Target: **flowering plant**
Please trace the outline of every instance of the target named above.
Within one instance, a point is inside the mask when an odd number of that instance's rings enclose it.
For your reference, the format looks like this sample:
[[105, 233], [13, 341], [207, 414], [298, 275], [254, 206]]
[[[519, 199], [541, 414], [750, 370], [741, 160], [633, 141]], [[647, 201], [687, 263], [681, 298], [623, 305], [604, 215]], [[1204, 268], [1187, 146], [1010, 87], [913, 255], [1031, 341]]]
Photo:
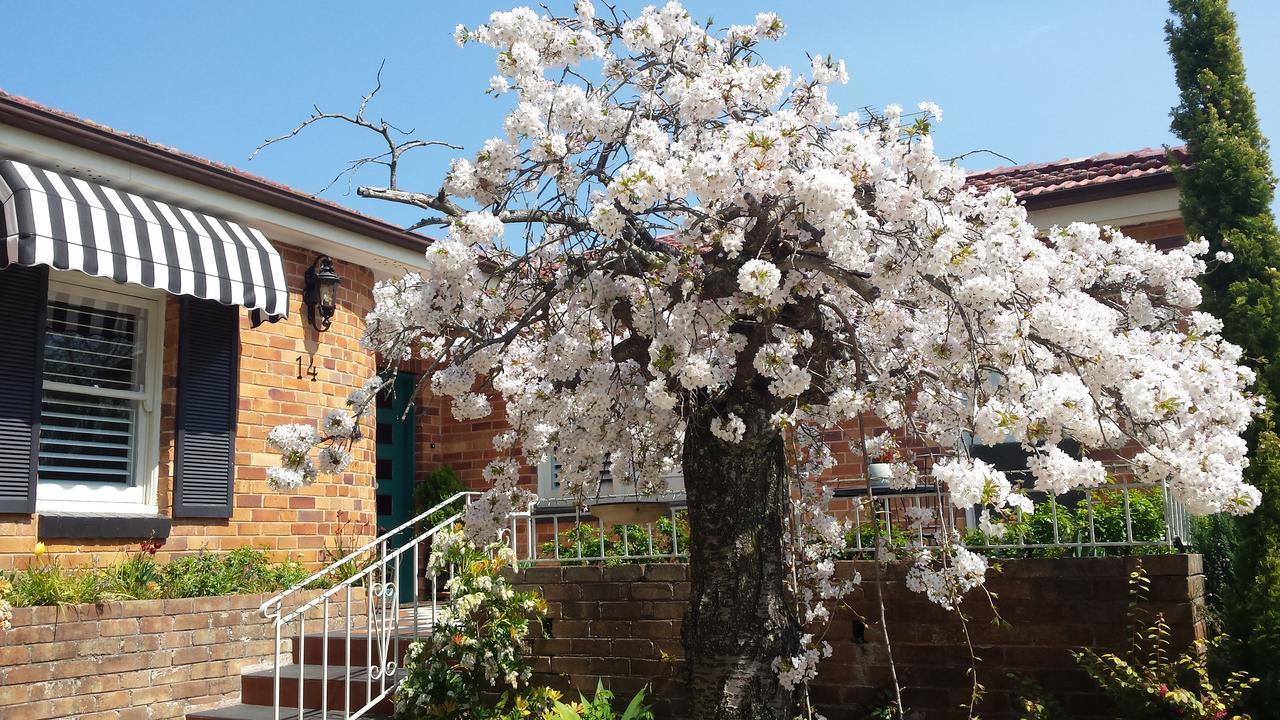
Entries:
[[1241, 671], [1232, 671], [1219, 681], [1211, 677], [1208, 647], [1225, 639], [1220, 637], [1213, 644], [1199, 639], [1190, 651], [1175, 655], [1172, 648], [1171, 630], [1162, 613], [1157, 613], [1147, 622], [1141, 622], [1145, 614], [1137, 604], [1145, 600], [1151, 583], [1140, 563], [1130, 576], [1131, 605], [1129, 617], [1134, 635], [1131, 646], [1126, 652], [1102, 652], [1086, 649], [1074, 654], [1076, 660], [1100, 688], [1108, 694], [1123, 717], [1138, 720], [1156, 720], [1173, 717], [1189, 720], [1250, 720], [1250, 715], [1238, 712], [1244, 696], [1258, 680]]
[[[481, 550], [464, 538], [461, 528], [449, 528], [435, 535], [427, 572], [439, 574], [453, 568], [453, 574], [446, 584], [450, 600], [438, 610], [430, 638], [415, 643], [406, 651], [405, 664], [407, 675], [396, 696], [397, 717], [421, 720], [452, 718], [498, 718], [514, 707], [537, 714], [554, 700], [543, 690], [529, 690], [528, 683], [532, 670], [523, 657], [523, 644], [529, 629], [529, 619], [546, 613], [546, 603], [534, 592], [516, 592], [502, 573], [513, 565], [514, 556], [509, 547], [498, 543]], [[505, 691], [496, 705], [481, 704], [480, 693], [498, 688]]]
[[7, 630], [11, 628], [12, 614], [12, 607], [8, 599], [8, 596], [12, 589], [12, 585], [5, 576], [0, 576], [0, 630]]
[[[423, 381], [459, 421], [487, 417], [500, 408], [510, 428], [493, 439], [498, 457], [484, 471], [493, 491], [467, 508], [467, 531], [486, 544], [529, 495], [518, 487], [519, 469], [556, 451], [561, 489], [583, 501], [597, 494], [603, 461], [643, 491], [660, 491], [679, 463], [690, 482], [692, 600], [685, 635], [694, 716], [745, 717], [763, 707], [779, 718], [794, 701], [794, 682], [782, 683], [770, 661], [821, 650], [805, 639], [798, 611], [786, 605], [786, 554], [821, 564], [826, 553], [783, 548], [787, 476], [784, 435], [799, 431], [816, 447], [871, 414], [908, 447], [941, 448], [933, 477], [956, 506], [984, 505], [987, 533], [1031, 500], [1003, 474], [969, 455], [967, 441], [1015, 440], [1027, 448], [1037, 488], [1056, 494], [1106, 483], [1102, 464], [1056, 449], [1067, 435], [1090, 451], [1135, 450], [1122, 458], [1138, 482], [1166, 485], [1192, 513], [1250, 512], [1261, 497], [1243, 478], [1246, 444], [1240, 435], [1262, 405], [1246, 390], [1254, 378], [1214, 317], [1197, 312], [1207, 241], [1165, 251], [1106, 227], [1079, 223], [1039, 230], [1010, 190], [974, 188], [954, 162], [937, 156], [932, 131], [943, 115], [935, 104], [842, 114], [828, 91], [850, 77], [843, 61], [819, 55], [797, 70], [767, 64], [761, 51], [787, 29], [773, 12], [722, 29], [698, 22], [676, 1], [626, 17], [579, 0], [570, 14], [519, 8], [455, 31], [456, 42], [491, 48], [497, 64], [488, 92], [511, 95], [499, 136], [453, 162], [439, 187], [416, 191], [398, 185], [400, 154], [428, 143], [394, 139], [387, 123], [319, 112], [302, 125], [337, 118], [370, 131], [384, 144], [364, 162], [388, 166], [387, 186], [360, 186], [359, 195], [404, 203], [427, 213], [417, 226], [442, 228], [419, 272], [376, 286], [363, 342], [393, 366], [412, 359], [424, 365]], [[348, 425], [334, 419], [316, 428], [287, 426], [271, 439], [283, 458], [271, 478], [283, 488], [309, 483], [334, 462], [310, 454], [346, 447]], [[916, 587], [945, 605], [982, 578], [986, 567], [956, 542], [922, 563]], [[353, 414], [368, 412], [376, 378], [348, 398]], [[897, 462], [893, 483], [914, 484], [915, 466]], [[750, 682], [727, 674], [752, 667]], [[748, 579], [759, 593], [734, 593]]]

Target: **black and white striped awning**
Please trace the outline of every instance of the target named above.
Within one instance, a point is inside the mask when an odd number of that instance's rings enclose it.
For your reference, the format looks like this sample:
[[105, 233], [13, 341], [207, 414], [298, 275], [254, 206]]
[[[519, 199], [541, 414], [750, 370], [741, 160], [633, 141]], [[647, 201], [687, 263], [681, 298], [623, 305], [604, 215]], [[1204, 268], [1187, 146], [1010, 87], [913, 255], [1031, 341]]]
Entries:
[[46, 265], [59, 270], [78, 270], [91, 275], [248, 308], [257, 323], [263, 315], [274, 322], [287, 314], [288, 294], [281, 257], [260, 231], [230, 221], [18, 161], [0, 158], [0, 269], [14, 263], [26, 266]]

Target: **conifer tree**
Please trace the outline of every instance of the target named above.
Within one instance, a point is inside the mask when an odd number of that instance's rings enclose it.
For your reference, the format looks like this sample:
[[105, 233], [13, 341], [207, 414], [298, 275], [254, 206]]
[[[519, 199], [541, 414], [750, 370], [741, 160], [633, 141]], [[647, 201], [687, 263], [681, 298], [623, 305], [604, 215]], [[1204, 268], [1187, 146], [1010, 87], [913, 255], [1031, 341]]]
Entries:
[[1280, 700], [1280, 580], [1280, 436], [1277, 431], [1277, 393], [1280, 388], [1280, 241], [1271, 209], [1275, 182], [1269, 162], [1267, 142], [1260, 131], [1253, 95], [1247, 84], [1235, 19], [1225, 0], [1170, 0], [1173, 17], [1165, 27], [1182, 101], [1172, 112], [1172, 130], [1188, 145], [1190, 164], [1177, 169], [1183, 216], [1189, 236], [1207, 238], [1212, 252], [1232, 253], [1235, 259], [1203, 277], [1204, 309], [1223, 319], [1225, 338], [1243, 347], [1247, 361], [1258, 374], [1256, 392], [1266, 400], [1267, 410], [1255, 420], [1248, 435], [1251, 462], [1246, 478], [1263, 492], [1262, 505], [1250, 516], [1217, 519], [1218, 540], [1234, 545], [1226, 578], [1218, 592], [1227, 631], [1242, 642], [1243, 667], [1262, 680], [1253, 698], [1257, 707], [1274, 707]]

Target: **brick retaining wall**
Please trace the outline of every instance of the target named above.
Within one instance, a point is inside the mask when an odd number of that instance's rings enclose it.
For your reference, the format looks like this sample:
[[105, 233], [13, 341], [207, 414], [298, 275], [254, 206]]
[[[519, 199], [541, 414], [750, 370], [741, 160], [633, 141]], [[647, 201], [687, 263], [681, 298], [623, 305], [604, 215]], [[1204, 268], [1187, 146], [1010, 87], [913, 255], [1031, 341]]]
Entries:
[[[151, 720], [184, 717], [186, 711], [235, 701], [239, 698], [241, 669], [272, 663], [274, 625], [257, 611], [270, 594], [202, 598], [140, 601], [14, 609], [13, 629], [0, 632], [0, 716], [6, 720], [42, 720], [48, 718], [75, 718], [79, 720]], [[311, 591], [298, 594], [299, 602], [319, 594]]]
[[[1073, 718], [1112, 718], [1100, 697], [1069, 654], [1082, 646], [1115, 648], [1127, 645], [1128, 576], [1135, 564], [1131, 557], [1001, 560], [1002, 572], [989, 574], [988, 586], [1003, 624], [994, 624], [992, 609], [981, 593], [969, 595], [964, 605], [979, 662], [979, 680], [988, 690], [979, 708], [983, 718], [1013, 718], [1011, 673], [1035, 680], [1065, 706]], [[521, 571], [516, 582], [543, 592], [549, 603], [549, 635], [533, 640], [536, 681], [591, 692], [599, 679], [622, 695], [652, 684], [661, 719], [686, 718], [680, 626], [689, 592], [687, 565], [634, 565], [611, 567], [539, 567]], [[904, 587], [905, 565], [890, 567], [882, 583], [894, 658], [907, 706], [927, 720], [967, 717], [955, 708], [968, 697], [968, 656], [958, 618]], [[840, 562], [838, 573], [861, 572], [864, 584], [834, 616], [827, 638], [835, 653], [825, 661], [813, 691], [814, 702], [829, 720], [861, 719], [890, 683], [887, 653], [878, 619], [873, 564], [862, 561]], [[1203, 574], [1199, 555], [1167, 555], [1142, 558], [1152, 587], [1145, 609], [1164, 613], [1180, 646], [1202, 636]]]

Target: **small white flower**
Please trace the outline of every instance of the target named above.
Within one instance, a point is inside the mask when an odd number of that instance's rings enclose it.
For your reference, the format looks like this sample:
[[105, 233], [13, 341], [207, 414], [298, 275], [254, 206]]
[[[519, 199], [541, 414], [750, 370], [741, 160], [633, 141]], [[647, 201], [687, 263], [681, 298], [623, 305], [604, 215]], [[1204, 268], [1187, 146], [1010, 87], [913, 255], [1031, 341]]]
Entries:
[[747, 262], [739, 269], [738, 278], [739, 288], [745, 293], [761, 297], [769, 297], [779, 286], [781, 278], [781, 272], [773, 263], [762, 259], [752, 259]]

